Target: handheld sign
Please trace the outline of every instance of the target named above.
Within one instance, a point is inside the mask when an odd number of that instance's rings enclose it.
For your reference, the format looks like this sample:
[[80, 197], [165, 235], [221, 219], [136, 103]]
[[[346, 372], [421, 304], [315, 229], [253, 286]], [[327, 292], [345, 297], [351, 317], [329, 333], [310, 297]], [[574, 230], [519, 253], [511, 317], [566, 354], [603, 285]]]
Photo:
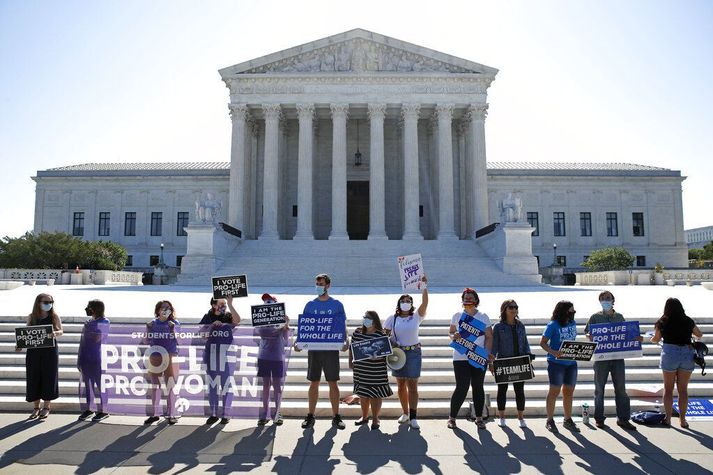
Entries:
[[256, 305], [251, 307], [251, 314], [253, 327], [269, 326], [274, 325], [282, 325], [286, 323], [285, 303], [276, 303], [274, 304]]
[[379, 358], [391, 355], [393, 353], [389, 337], [385, 336], [352, 343], [351, 345], [353, 361], [360, 361], [373, 358]]
[[212, 277], [212, 283], [213, 297], [217, 299], [224, 298], [228, 296], [239, 297], [248, 297], [248, 292], [247, 279], [246, 275], [238, 275], [236, 276], [228, 276]]
[[465, 339], [459, 336], [456, 340], [451, 342], [449, 346], [450, 346], [460, 353], [465, 354], [468, 359], [469, 364], [480, 369], [485, 369], [487, 364], [489, 355], [486, 349], [475, 344], [475, 342]]
[[534, 378], [534, 372], [529, 355], [507, 358], [500, 358], [493, 361], [493, 370], [496, 384], [504, 384], [530, 380]]
[[299, 314], [298, 321], [296, 347], [300, 349], [315, 350], [339, 350], [344, 346], [346, 339], [346, 318], [344, 314], [333, 314], [307, 315]]
[[590, 361], [597, 347], [597, 343], [592, 342], [563, 341], [559, 350], [561, 354], [558, 359], [563, 360]]
[[405, 293], [416, 291], [420, 291], [422, 284], [421, 279], [424, 274], [422, 258], [421, 254], [413, 254], [415, 255], [401, 256], [397, 258], [400, 275], [402, 288]]
[[641, 357], [643, 353], [641, 344], [638, 340], [640, 333], [638, 321], [595, 324], [589, 325], [589, 332], [592, 337], [592, 341], [598, 343], [593, 359], [595, 361], [600, 361], [629, 358]]
[[463, 312], [458, 323], [458, 332], [462, 338], [475, 342], [480, 336], [484, 335], [487, 327], [485, 323], [469, 315], [465, 312]]
[[50, 348], [55, 346], [55, 339], [53, 333], [53, 329], [52, 325], [38, 325], [40, 326], [35, 326], [16, 328], [15, 331], [16, 344], [17, 348]]

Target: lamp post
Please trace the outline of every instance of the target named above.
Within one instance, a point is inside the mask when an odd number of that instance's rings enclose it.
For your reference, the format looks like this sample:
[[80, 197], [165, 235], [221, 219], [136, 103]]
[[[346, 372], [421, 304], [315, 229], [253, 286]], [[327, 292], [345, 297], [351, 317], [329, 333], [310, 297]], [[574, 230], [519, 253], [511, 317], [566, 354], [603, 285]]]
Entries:
[[162, 266], [164, 265], [164, 243], [161, 243], [160, 246], [160, 258], [159, 265]]
[[555, 243], [553, 243], [553, 266], [557, 265], [557, 244]]
[[357, 118], [356, 122], [357, 142], [357, 149], [355, 154], [354, 155], [354, 165], [357, 167], [361, 166], [362, 162], [362, 154], [359, 150], [359, 121]]

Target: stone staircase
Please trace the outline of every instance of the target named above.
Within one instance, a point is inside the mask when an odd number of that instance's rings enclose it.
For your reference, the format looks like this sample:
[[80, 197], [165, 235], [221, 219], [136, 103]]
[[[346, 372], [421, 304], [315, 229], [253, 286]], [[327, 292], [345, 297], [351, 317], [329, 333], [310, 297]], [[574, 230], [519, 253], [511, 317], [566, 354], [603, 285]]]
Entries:
[[[450, 397], [454, 387], [452, 361], [447, 332], [449, 320], [429, 315], [422, 325], [420, 333], [423, 346], [423, 369], [419, 387], [419, 414], [423, 417], [445, 418], [448, 414]], [[14, 352], [14, 328], [24, 324], [24, 317], [1, 317], [0, 322], [0, 412], [29, 411], [30, 405], [24, 400], [25, 382], [25, 354]], [[627, 389], [631, 399], [632, 411], [651, 408], [662, 398], [662, 377], [658, 367], [660, 347], [645, 342], [642, 358], [627, 360]], [[77, 390], [79, 373], [76, 368], [77, 350], [84, 317], [64, 317], [63, 322], [65, 333], [60, 340], [60, 398], [52, 404], [57, 412], [79, 412]], [[539, 346], [539, 341], [547, 319], [525, 319], [531, 348], [537, 357], [534, 363], [536, 375], [535, 379], [526, 383], [527, 415], [545, 415], [545, 398], [548, 388], [545, 353]], [[301, 418], [306, 412], [307, 383], [306, 378], [307, 352], [292, 352], [284, 392], [283, 415]], [[587, 402], [592, 406], [594, 389], [592, 363], [580, 363], [574, 405], [576, 415], [582, 403]], [[710, 376], [703, 376], [697, 368], [689, 385], [689, 395], [693, 398], [713, 399], [713, 384]], [[352, 372], [348, 369], [346, 352], [341, 359], [341, 376], [340, 387], [342, 396], [350, 394], [352, 387]], [[698, 326], [704, 333], [704, 342], [713, 348], [713, 318], [697, 319]], [[395, 395], [384, 401], [383, 412], [385, 417], [397, 417], [402, 411]], [[331, 415], [327, 394], [327, 384], [321, 384], [317, 416]], [[490, 413], [494, 413], [497, 388], [491, 375], [486, 375], [485, 390], [491, 397]], [[606, 389], [606, 410], [609, 415], [615, 414], [612, 383]], [[349, 417], [357, 417], [359, 406], [342, 406], [341, 413]], [[641, 319], [641, 332], [652, 330], [655, 319]], [[509, 389], [508, 412], [514, 414], [514, 393]], [[128, 323], [144, 323], [144, 319], [120, 319]], [[349, 320], [349, 333], [353, 330], [358, 321]], [[561, 401], [557, 402], [557, 413], [561, 415]], [[395, 380], [392, 379], [392, 389], [396, 393]], [[463, 414], [467, 407], [464, 403]]]
[[[241, 240], [213, 275], [248, 275], [248, 282], [253, 285], [287, 286], [304, 285], [311, 282], [315, 275], [327, 271], [338, 286], [393, 286], [398, 284], [399, 275], [396, 260], [398, 256], [420, 253], [423, 257], [425, 270], [430, 279], [442, 286], [529, 286], [541, 284], [540, 274], [526, 275], [505, 274], [497, 265], [494, 259], [487, 256], [478, 244], [471, 240], [375, 241], [295, 240]], [[177, 282], [182, 285], [205, 285], [210, 283], [210, 275], [192, 275], [180, 274]]]

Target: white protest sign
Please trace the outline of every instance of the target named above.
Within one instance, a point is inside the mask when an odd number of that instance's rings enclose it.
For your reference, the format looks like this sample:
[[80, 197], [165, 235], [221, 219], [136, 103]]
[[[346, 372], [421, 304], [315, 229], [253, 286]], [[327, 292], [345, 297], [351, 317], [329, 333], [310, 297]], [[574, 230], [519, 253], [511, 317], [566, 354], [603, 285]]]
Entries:
[[398, 257], [397, 261], [399, 269], [402, 288], [405, 293], [416, 291], [420, 291], [423, 284], [420, 280], [424, 274], [423, 263], [421, 254], [413, 254], [415, 255], [402, 256]]

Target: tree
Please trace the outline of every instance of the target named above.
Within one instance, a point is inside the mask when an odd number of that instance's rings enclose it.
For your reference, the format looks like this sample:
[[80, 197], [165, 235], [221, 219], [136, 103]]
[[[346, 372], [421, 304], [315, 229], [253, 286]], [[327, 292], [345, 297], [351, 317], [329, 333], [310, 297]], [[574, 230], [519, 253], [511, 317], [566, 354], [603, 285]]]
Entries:
[[50, 233], [44, 232], [37, 234], [29, 232], [18, 238], [6, 237], [0, 240], [0, 268], [60, 269], [67, 265], [70, 269], [76, 267], [100, 270], [121, 270], [125, 265], [128, 254], [124, 247], [114, 242], [96, 241], [86, 241], [65, 233]]
[[609, 247], [607, 248], [599, 249], [592, 252], [586, 261], [582, 265], [592, 271], [597, 271], [620, 270], [629, 268], [636, 259], [627, 250], [622, 247]]

